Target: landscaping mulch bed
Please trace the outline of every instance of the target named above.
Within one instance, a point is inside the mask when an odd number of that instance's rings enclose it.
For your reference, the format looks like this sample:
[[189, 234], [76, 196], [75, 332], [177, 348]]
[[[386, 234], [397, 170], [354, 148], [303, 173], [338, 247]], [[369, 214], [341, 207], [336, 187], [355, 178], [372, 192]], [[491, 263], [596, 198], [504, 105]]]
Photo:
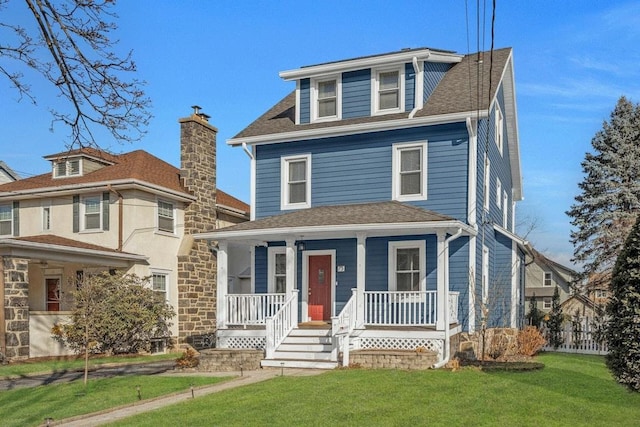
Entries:
[[515, 372], [525, 372], [543, 369], [545, 365], [543, 363], [532, 360], [528, 361], [482, 361], [476, 360], [474, 361], [466, 361], [460, 364], [461, 367], [468, 367], [488, 372], [506, 371]]

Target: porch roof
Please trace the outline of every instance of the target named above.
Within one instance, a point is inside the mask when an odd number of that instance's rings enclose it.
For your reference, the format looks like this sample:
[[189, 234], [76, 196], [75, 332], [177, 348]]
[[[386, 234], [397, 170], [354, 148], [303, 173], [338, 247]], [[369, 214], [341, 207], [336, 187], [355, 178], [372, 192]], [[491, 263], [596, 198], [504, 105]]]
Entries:
[[119, 251], [110, 248], [53, 235], [40, 235], [36, 236], [13, 237], [0, 239], [0, 255], [6, 255], [52, 261], [74, 262], [114, 267], [127, 267], [133, 264], [146, 264], [148, 257], [141, 255]]
[[439, 231], [451, 233], [461, 230], [466, 234], [476, 234], [474, 229], [458, 220], [432, 211], [394, 201], [341, 205], [321, 206], [268, 217], [227, 227], [213, 232], [196, 234], [195, 238], [214, 240], [282, 240], [286, 238], [337, 238], [354, 237], [359, 233], [364, 233], [368, 236], [423, 234]]

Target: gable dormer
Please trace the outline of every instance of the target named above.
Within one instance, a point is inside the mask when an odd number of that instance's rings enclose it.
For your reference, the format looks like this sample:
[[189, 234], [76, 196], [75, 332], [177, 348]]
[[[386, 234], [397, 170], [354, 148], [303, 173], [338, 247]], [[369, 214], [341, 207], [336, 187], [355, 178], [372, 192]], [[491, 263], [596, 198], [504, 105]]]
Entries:
[[462, 56], [449, 51], [434, 50], [426, 48], [407, 49], [387, 54], [364, 57], [304, 67], [294, 70], [281, 72], [280, 77], [288, 81], [296, 81], [296, 107], [295, 120], [296, 124], [320, 123], [345, 119], [393, 114], [408, 114], [420, 110], [446, 72], [452, 65], [461, 61]]
[[104, 152], [87, 148], [46, 156], [45, 159], [51, 161], [52, 167], [52, 175], [53, 179], [64, 178], [83, 176], [91, 172], [113, 164], [115, 163], [114, 156]]

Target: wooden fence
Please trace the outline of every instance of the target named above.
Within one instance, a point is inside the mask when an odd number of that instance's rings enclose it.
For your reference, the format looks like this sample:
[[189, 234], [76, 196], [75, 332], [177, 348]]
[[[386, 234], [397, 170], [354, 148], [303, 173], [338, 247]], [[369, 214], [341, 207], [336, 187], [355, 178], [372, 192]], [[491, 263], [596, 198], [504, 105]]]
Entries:
[[545, 351], [565, 352], [587, 354], [599, 354], [603, 355], [608, 353], [607, 342], [598, 342], [594, 339], [593, 326], [589, 321], [583, 321], [578, 328], [574, 329], [573, 325], [569, 322], [564, 323], [564, 328], [560, 333], [563, 343], [559, 347], [555, 348], [549, 345], [549, 329], [543, 331], [544, 335], [547, 340], [547, 344], [544, 348]]

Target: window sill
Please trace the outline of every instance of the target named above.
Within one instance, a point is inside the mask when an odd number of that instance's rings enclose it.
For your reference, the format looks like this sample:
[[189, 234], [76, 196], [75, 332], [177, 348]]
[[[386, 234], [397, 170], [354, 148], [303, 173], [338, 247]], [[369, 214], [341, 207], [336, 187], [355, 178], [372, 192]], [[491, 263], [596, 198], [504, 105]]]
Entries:
[[175, 233], [159, 230], [156, 229], [154, 232], [155, 235], [157, 235], [174, 238], [178, 238], [181, 236], [179, 236]]
[[424, 201], [426, 201], [428, 196], [420, 194], [419, 195], [396, 196], [392, 199], [399, 202]]
[[104, 233], [104, 230], [98, 229], [90, 229], [86, 230], [82, 230], [77, 233], [81, 234], [89, 234]]
[[293, 210], [308, 209], [311, 207], [309, 203], [300, 203], [296, 204], [293, 204], [281, 205], [281, 210]]

